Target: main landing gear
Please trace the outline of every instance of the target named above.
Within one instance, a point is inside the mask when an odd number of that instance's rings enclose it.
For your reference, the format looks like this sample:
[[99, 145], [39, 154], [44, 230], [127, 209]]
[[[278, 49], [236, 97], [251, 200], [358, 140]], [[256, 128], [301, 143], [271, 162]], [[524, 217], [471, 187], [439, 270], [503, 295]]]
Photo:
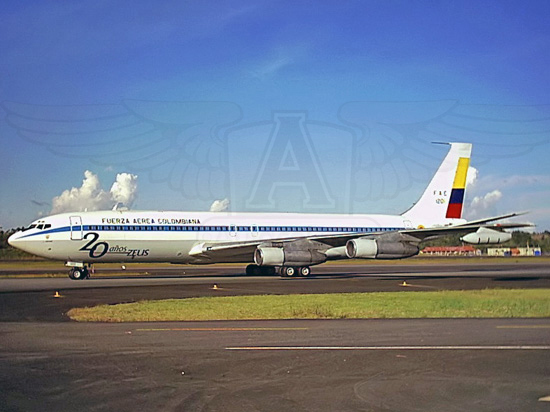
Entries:
[[90, 275], [88, 267], [84, 266], [82, 267], [72, 267], [69, 272], [69, 275], [70, 279], [75, 280], [81, 280], [86, 279], [90, 277]]
[[298, 267], [288, 266], [285, 266], [281, 267], [280, 272], [281, 277], [308, 277], [311, 273], [310, 267], [308, 266]]
[[[291, 266], [281, 266], [280, 269], [280, 277], [308, 277], [311, 273], [310, 267], [308, 266], [299, 267]], [[249, 275], [261, 276], [262, 275], [272, 275], [276, 274], [276, 268], [271, 266], [260, 266], [253, 264], [247, 266], [246, 270], [246, 274]]]
[[267, 266], [260, 266], [252, 264], [246, 267], [246, 274], [249, 275], [261, 276], [262, 275], [274, 275], [276, 272], [275, 267]]

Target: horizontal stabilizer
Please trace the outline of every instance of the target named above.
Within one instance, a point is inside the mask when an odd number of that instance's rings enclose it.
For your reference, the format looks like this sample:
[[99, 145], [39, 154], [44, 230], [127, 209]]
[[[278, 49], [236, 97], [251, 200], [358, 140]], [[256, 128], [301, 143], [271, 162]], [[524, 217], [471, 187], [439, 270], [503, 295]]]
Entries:
[[492, 222], [499, 220], [515, 217], [527, 214], [529, 212], [524, 212], [512, 213], [495, 217], [481, 219], [467, 222], [463, 225], [471, 225], [482, 224]]

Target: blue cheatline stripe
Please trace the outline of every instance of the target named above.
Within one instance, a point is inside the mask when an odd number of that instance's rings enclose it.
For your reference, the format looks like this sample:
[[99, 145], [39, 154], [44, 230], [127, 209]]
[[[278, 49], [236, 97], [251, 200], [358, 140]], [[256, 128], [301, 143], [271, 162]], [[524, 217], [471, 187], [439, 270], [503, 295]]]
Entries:
[[[150, 225], [84, 225], [82, 230], [85, 232], [99, 232], [104, 231], [108, 232], [123, 231], [142, 232], [140, 231], [153, 232], [229, 232], [235, 231], [242, 232], [267, 232], [320, 233], [320, 232], [332, 234], [345, 233], [373, 233], [402, 230], [407, 229], [402, 227], [335, 227], [313, 226], [240, 226], [232, 228], [229, 226], [200, 226], [196, 225], [182, 226]], [[21, 238], [23, 238], [54, 233], [67, 232], [71, 231], [71, 226], [65, 226], [26, 235]], [[74, 226], [75, 231], [81, 231], [81, 226]]]
[[463, 189], [452, 189], [450, 198], [449, 203], [452, 204], [462, 204], [463, 202], [465, 190]]

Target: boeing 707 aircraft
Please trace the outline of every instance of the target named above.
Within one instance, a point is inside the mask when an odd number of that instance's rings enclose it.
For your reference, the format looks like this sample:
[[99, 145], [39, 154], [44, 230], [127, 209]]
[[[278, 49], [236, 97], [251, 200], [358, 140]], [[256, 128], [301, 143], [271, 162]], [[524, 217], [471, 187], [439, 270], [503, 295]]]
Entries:
[[503, 229], [526, 227], [530, 224], [493, 222], [518, 215], [511, 214], [468, 222], [462, 218], [464, 195], [472, 145], [468, 143], [448, 143], [450, 149], [419, 201], [401, 215], [363, 214], [346, 215], [342, 214], [266, 213], [135, 211], [122, 210], [66, 213], [39, 219], [23, 230], [15, 233], [9, 239], [9, 244], [30, 253], [47, 258], [66, 261], [71, 279], [85, 279], [89, 276], [91, 264], [106, 262], [167, 262], [177, 264], [248, 263], [246, 274], [274, 274], [278, 271], [282, 277], [310, 276], [310, 267], [330, 260], [355, 258], [368, 259], [395, 259], [411, 257], [419, 253], [419, 245], [424, 240], [450, 234], [463, 234], [464, 242], [481, 244], [506, 242], [512, 236]]

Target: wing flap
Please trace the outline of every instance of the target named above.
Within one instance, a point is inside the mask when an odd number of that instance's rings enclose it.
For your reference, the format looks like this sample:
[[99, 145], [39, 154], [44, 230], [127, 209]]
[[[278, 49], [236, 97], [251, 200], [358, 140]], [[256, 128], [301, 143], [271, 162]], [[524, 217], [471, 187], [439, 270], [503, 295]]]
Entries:
[[[340, 233], [328, 235], [317, 235], [305, 237], [294, 237], [274, 239], [263, 239], [222, 243], [199, 243], [193, 247], [189, 254], [196, 259], [210, 263], [223, 262], [246, 262], [250, 263], [254, 261], [254, 252], [258, 246], [263, 245], [282, 247], [290, 243], [294, 243], [293, 248], [311, 248], [323, 253], [332, 248], [344, 246], [350, 240], [364, 237], [375, 238], [379, 236], [387, 236], [397, 233], [410, 236], [412, 241], [420, 242], [427, 239], [455, 234], [466, 234], [476, 232], [480, 227], [500, 231], [534, 226], [528, 223], [488, 223], [502, 219], [517, 216], [524, 213], [515, 213], [506, 215], [474, 221], [452, 226], [417, 229], [409, 229], [394, 231]], [[304, 245], [297, 243], [304, 241]]]

